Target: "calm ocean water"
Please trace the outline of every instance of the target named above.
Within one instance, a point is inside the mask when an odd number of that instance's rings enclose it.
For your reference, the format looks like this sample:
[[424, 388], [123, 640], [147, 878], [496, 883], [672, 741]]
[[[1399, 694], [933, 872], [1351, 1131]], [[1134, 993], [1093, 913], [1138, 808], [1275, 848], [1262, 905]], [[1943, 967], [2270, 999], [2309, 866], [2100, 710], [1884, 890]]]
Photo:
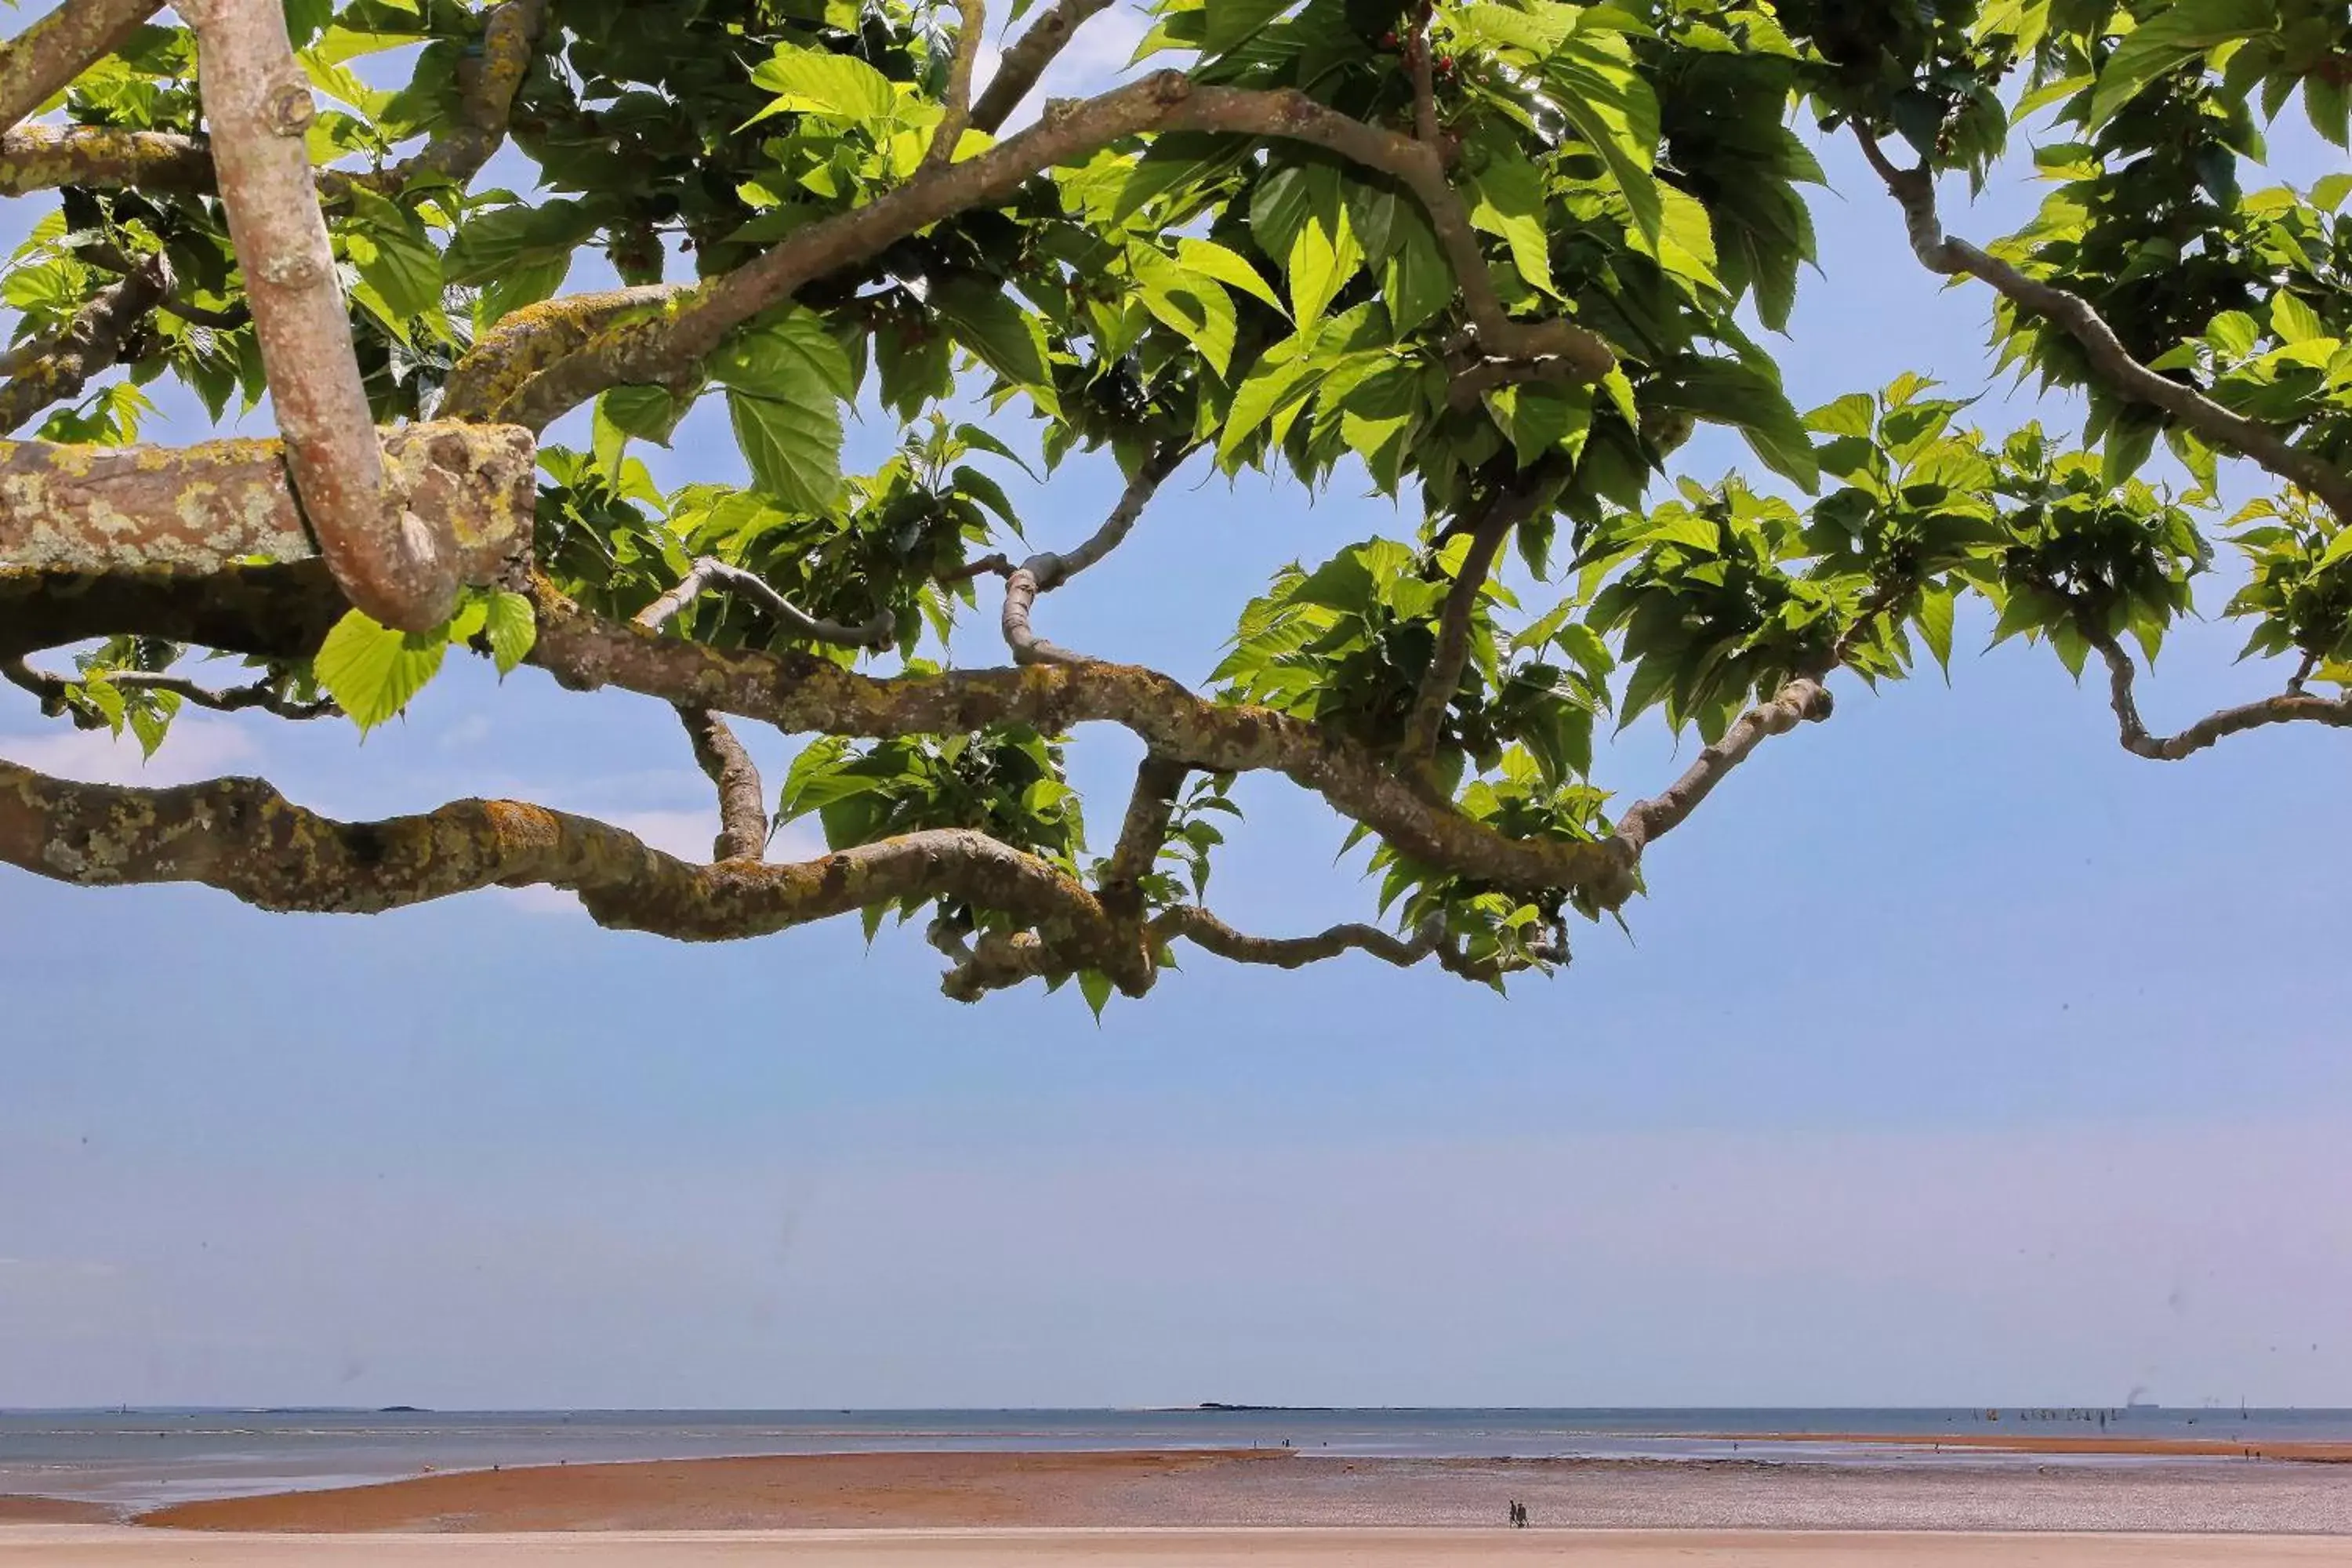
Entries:
[[[727, 1456], [938, 1449], [1096, 1450], [1275, 1447], [1334, 1457], [1656, 1458], [1690, 1460], [1732, 1458], [1730, 1433], [2096, 1435], [2099, 1411], [2012, 1409], [1885, 1409], [1553, 1410], [1511, 1409], [730, 1412], [398, 1412], [299, 1411], [0, 1412], [0, 1492], [71, 1498], [126, 1506], [387, 1480], [438, 1469]], [[2108, 1409], [2106, 1431], [2132, 1436], [2352, 1442], [2352, 1411]], [[2015, 1457], [1822, 1442], [1741, 1446], [1740, 1459], [1870, 1465], [2016, 1465]], [[2140, 1458], [2042, 1458], [2035, 1463], [2141, 1464]]]

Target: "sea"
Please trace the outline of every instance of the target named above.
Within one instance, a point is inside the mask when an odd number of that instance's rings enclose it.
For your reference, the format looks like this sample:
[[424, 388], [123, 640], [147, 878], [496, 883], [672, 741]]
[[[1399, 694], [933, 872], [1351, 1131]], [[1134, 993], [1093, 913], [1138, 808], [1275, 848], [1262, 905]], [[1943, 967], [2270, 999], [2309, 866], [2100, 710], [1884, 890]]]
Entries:
[[[1874, 1467], [2181, 1464], [2128, 1456], [2032, 1455], [1838, 1442], [1836, 1434], [2097, 1436], [2259, 1442], [2352, 1442], [2352, 1410], [2120, 1407], [1591, 1409], [1456, 1408], [1310, 1409], [1215, 1406], [1134, 1410], [615, 1411], [432, 1412], [411, 1409], [0, 1411], [0, 1493], [71, 1499], [134, 1510], [194, 1500], [383, 1482], [433, 1471], [691, 1458], [928, 1450], [1116, 1451], [1201, 1448], [1287, 1448], [1310, 1457], [1719, 1461]], [[1791, 1434], [1801, 1440], [1759, 1443], [1736, 1434]]]

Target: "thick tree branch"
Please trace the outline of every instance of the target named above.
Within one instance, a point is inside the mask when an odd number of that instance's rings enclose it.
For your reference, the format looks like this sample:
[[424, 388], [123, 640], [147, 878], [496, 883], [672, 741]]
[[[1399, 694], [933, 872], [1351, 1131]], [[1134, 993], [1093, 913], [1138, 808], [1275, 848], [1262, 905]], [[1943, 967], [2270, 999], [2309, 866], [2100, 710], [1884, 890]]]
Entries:
[[2116, 717], [2120, 745], [2136, 756], [2157, 761], [2180, 761], [2233, 734], [2276, 724], [2306, 721], [2336, 728], [2352, 728], [2352, 695], [2332, 700], [2309, 695], [2301, 689], [2302, 676], [2291, 683], [2288, 692], [2215, 712], [2171, 737], [2151, 736], [2138, 711], [2135, 691], [2137, 666], [2111, 634], [2085, 631], [2086, 638], [2100, 654], [2109, 671], [2111, 705]]
[[526, 378], [516, 372], [514, 342], [490, 351], [467, 379], [465, 400], [453, 386], [447, 409], [473, 409], [489, 395], [498, 416], [536, 430], [614, 384], [663, 384], [685, 374], [735, 329], [822, 276], [869, 260], [891, 244], [958, 212], [1003, 200], [1042, 170], [1085, 156], [1147, 130], [1222, 132], [1300, 141], [1397, 179], [1420, 200], [1441, 242], [1484, 351], [1496, 358], [1563, 359], [1575, 377], [1597, 381], [1615, 362], [1600, 337], [1565, 319], [1514, 321], [1494, 290], [1480, 241], [1435, 148], [1339, 113], [1295, 90], [1262, 91], [1195, 83], [1181, 72], [1162, 71], [1062, 110], [973, 159], [930, 170], [864, 206], [805, 226], [749, 263], [699, 285], [673, 291], [653, 315], [593, 331], [583, 344], [551, 362], [537, 348], [528, 356], [547, 367]]
[[69, 783], [0, 760], [0, 861], [54, 880], [84, 886], [187, 883], [214, 887], [263, 910], [374, 914], [492, 887], [551, 886], [574, 892], [599, 924], [687, 941], [727, 941], [762, 935], [897, 900], [949, 897], [1019, 918], [1133, 989], [1149, 989], [1150, 955], [1120, 947], [1095, 897], [1079, 882], [1046, 862], [969, 829], [926, 830], [800, 862], [689, 865], [604, 823], [514, 801], [460, 800], [429, 813], [368, 823], [340, 823], [294, 805], [263, 780], [231, 778], [164, 790]]
[[1111, 0], [1058, 0], [1002, 55], [997, 69], [971, 111], [970, 123], [975, 129], [993, 134], [1026, 97], [1082, 23], [1110, 5]]
[[950, 163], [964, 132], [971, 122], [971, 87], [974, 63], [985, 32], [986, 22], [984, 0], [957, 0], [961, 24], [950, 64], [943, 116], [925, 153], [922, 167], [927, 170]]
[[53, 126], [37, 124], [18, 125], [0, 135], [0, 195], [14, 196], [70, 185], [104, 189], [135, 188], [160, 194], [209, 195], [215, 189], [212, 158], [204, 142], [171, 133], [87, 126]]
[[94, 715], [81, 716], [72, 707], [69, 693], [73, 687], [104, 683], [120, 689], [167, 692], [195, 707], [221, 713], [259, 710], [289, 721], [306, 721], [340, 715], [341, 710], [331, 700], [305, 702], [290, 700], [265, 682], [216, 690], [171, 674], [127, 669], [106, 671], [74, 679], [31, 668], [19, 657], [0, 657], [0, 678], [33, 694], [40, 700], [45, 715], [55, 718], [72, 712], [89, 728], [100, 721]]
[[158, 0], [62, 0], [62, 4], [0, 48], [0, 131], [15, 126], [60, 92], [92, 64], [121, 47], [139, 26], [163, 8]]
[[602, 333], [634, 319], [648, 317], [680, 298], [685, 290], [676, 285], [650, 284], [563, 297], [523, 307], [503, 317], [458, 360], [444, 384], [436, 416], [449, 419], [486, 421], [529, 380], [585, 348]]
[[295, 60], [279, 0], [179, 0], [198, 37], [200, 87], [230, 234], [245, 279], [262, 359], [294, 482], [330, 568], [353, 605], [384, 626], [422, 632], [446, 622], [454, 606], [460, 578], [453, 540], [387, 497], [379, 447], [304, 138], [316, 115], [310, 85]]
[[800, 638], [839, 646], [877, 648], [891, 647], [898, 636], [896, 617], [887, 613], [878, 614], [863, 626], [852, 626], [810, 616], [755, 574], [710, 557], [698, 558], [680, 582], [635, 617], [635, 624], [648, 629], [659, 629], [703, 592], [718, 587], [747, 598]]
[[722, 828], [714, 844], [713, 857], [718, 861], [760, 860], [764, 854], [770, 830], [761, 777], [751, 755], [723, 720], [708, 709], [677, 709], [698, 763], [718, 789]]
[[[249, 558], [297, 563], [318, 555], [289, 479], [289, 458], [278, 442], [232, 439], [178, 448], [79, 447], [0, 440], [0, 556], [13, 574], [130, 577], [199, 577], [213, 582]], [[453, 542], [450, 564], [467, 583], [491, 584], [512, 579], [530, 548], [536, 497], [534, 451], [527, 433], [509, 427], [426, 422], [383, 432], [380, 464], [392, 503], [427, 521]]]
[[43, 342], [24, 344], [10, 353], [4, 368], [9, 379], [0, 389], [0, 435], [11, 434], [54, 405], [79, 397], [89, 380], [118, 363], [125, 343], [169, 294], [173, 283], [165, 258], [159, 253], [140, 263], [120, 281], [99, 291], [61, 332]]
[[812, 655], [719, 649], [614, 625], [585, 614], [542, 584], [536, 594], [541, 632], [531, 660], [575, 689], [615, 685], [677, 704], [704, 706], [777, 726], [790, 733], [822, 732], [873, 739], [965, 732], [1009, 721], [1055, 733], [1087, 721], [1118, 723], [1171, 759], [1210, 772], [1279, 771], [1422, 862], [1511, 888], [1581, 889], [1605, 907], [1614, 907], [1633, 891], [1630, 845], [1510, 838], [1407, 785], [1376, 754], [1339, 734], [1272, 710], [1204, 700], [1168, 676], [1139, 668], [1096, 661], [881, 678], [847, 669]]
[[1854, 132], [1865, 156], [1904, 210], [1911, 245], [1924, 267], [1946, 276], [1970, 275], [1985, 282], [2020, 309], [2042, 318], [2077, 341], [2093, 370], [2118, 396], [2158, 408], [2215, 447], [2234, 452], [2321, 499], [2339, 518], [2352, 522], [2352, 476], [2295, 446], [2277, 428], [2235, 414], [2189, 385], [2175, 381], [2136, 360], [2092, 305], [2079, 295], [2031, 278], [2013, 265], [1944, 231], [1938, 216], [1932, 170], [1895, 166], [1874, 134], [1857, 121]]

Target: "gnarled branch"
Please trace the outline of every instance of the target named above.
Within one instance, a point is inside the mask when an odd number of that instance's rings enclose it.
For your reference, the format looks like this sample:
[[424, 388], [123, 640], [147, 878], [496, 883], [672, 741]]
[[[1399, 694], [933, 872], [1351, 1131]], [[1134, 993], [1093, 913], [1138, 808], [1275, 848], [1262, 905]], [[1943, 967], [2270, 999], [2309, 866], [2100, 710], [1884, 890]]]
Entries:
[[2117, 721], [2119, 743], [2134, 755], [2155, 761], [2180, 761], [2233, 734], [2281, 723], [2305, 721], [2337, 728], [2352, 728], [2352, 695], [2332, 700], [2309, 695], [2301, 689], [2308, 674], [2297, 675], [2286, 692], [2212, 713], [2173, 736], [2160, 737], [2149, 733], [2139, 713], [2135, 694], [2136, 665], [2114, 637], [2102, 630], [2085, 632], [2086, 638], [2100, 654], [2109, 671], [2111, 705]]
[[1411, 967], [1440, 951], [1442, 928], [1433, 921], [1409, 941], [1365, 923], [1344, 923], [1312, 936], [1283, 939], [1250, 936], [1234, 929], [1199, 905], [1176, 905], [1153, 917], [1153, 933], [1163, 942], [1180, 937], [1230, 961], [1293, 970], [1357, 951], [1400, 968]]
[[502, 145], [509, 132], [513, 99], [532, 61], [546, 18], [549, 0], [505, 0], [492, 10], [484, 27], [480, 58], [461, 72], [458, 122], [436, 132], [418, 153], [364, 182], [377, 188], [397, 188], [422, 174], [432, 174], [461, 186], [468, 184]]
[[2158, 408], [2216, 447], [2235, 452], [2273, 474], [2320, 498], [2339, 518], [2352, 523], [2352, 476], [2295, 446], [2278, 429], [2232, 412], [2194, 388], [2171, 379], [2137, 360], [2091, 304], [2081, 296], [2030, 277], [2017, 267], [1944, 231], [1937, 211], [1933, 173], [1924, 166], [1906, 170], [1894, 165], [1873, 132], [1857, 121], [1854, 130], [1865, 157], [1903, 208], [1911, 245], [1924, 267], [1946, 276], [1970, 275], [1985, 282], [2021, 309], [2045, 319], [2078, 342], [2091, 366], [2112, 391], [2126, 399]]

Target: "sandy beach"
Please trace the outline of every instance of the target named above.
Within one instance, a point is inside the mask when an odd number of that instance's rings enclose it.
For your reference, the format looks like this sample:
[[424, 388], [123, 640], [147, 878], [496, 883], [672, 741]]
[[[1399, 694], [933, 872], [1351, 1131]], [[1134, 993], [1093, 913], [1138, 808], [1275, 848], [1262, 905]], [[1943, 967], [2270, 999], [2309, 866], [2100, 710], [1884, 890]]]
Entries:
[[568, 1466], [438, 1474], [388, 1484], [186, 1503], [142, 1514], [140, 1524], [168, 1531], [482, 1533], [929, 1528], [1151, 1528], [1483, 1529], [1499, 1525], [1511, 1500], [1527, 1503], [1536, 1526], [1598, 1530], [2235, 1532], [2352, 1535], [2352, 1467], [2241, 1459], [2168, 1458], [2039, 1464], [2030, 1458], [1874, 1467], [1809, 1463], [1323, 1458], [1261, 1450], [1100, 1453], [900, 1452]]
[[2352, 1541], [2298, 1537], [2079, 1536], [1885, 1533], [1801, 1534], [1467, 1531], [896, 1531], [551, 1535], [197, 1535], [88, 1526], [0, 1526], [0, 1568], [296, 1568], [321, 1563], [346, 1568], [1023, 1568], [1041, 1563], [1061, 1568], [1453, 1568], [1496, 1563], [1557, 1563], [1571, 1568], [2294, 1568], [2352, 1563]]

